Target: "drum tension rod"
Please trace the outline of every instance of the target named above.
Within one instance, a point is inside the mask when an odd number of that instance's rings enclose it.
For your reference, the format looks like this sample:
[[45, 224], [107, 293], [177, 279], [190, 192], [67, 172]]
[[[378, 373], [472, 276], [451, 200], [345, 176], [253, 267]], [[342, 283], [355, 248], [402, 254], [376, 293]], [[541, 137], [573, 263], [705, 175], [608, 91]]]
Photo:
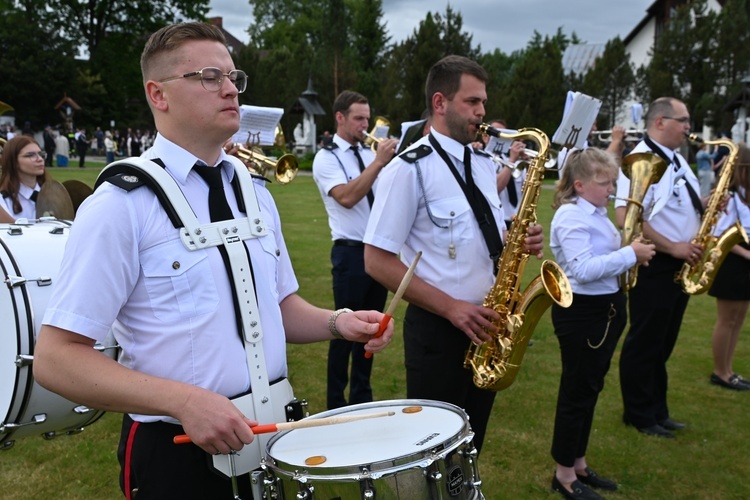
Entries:
[[52, 278], [47, 276], [42, 276], [38, 278], [28, 279], [23, 277], [15, 276], [7, 276], [4, 281], [7, 285], [9, 289], [25, 284], [28, 281], [36, 281], [39, 287], [48, 286], [52, 284]]

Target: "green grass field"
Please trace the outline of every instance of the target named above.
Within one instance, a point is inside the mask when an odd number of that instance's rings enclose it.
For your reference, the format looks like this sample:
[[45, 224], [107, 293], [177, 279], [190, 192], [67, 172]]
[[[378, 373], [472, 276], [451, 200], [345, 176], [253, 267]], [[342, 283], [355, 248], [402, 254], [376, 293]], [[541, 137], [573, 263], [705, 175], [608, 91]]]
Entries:
[[[608, 497], [628, 499], [750, 499], [750, 485], [746, 479], [750, 450], [748, 423], [750, 394], [733, 392], [710, 385], [708, 379], [712, 369], [710, 335], [715, 317], [715, 301], [706, 295], [691, 298], [679, 341], [668, 366], [670, 377], [670, 406], [673, 417], [690, 425], [673, 440], [649, 438], [623, 425], [617, 368], [619, 349], [599, 401], [587, 457], [593, 469], [619, 482], [620, 490]], [[560, 368], [559, 351], [547, 312], [540, 322], [514, 385], [497, 396], [483, 452], [479, 462], [484, 493], [488, 499], [535, 498], [558, 498], [549, 485], [555, 467], [549, 453]], [[81, 434], [49, 441], [33, 437], [20, 439], [12, 449], [0, 453], [0, 499], [100, 499], [120, 497], [116, 454], [120, 415], [108, 414]], [[289, 186], [271, 186], [282, 216], [284, 232], [300, 284], [300, 295], [316, 305], [330, 308], [333, 304], [330, 273], [330, 236], [325, 211], [312, 178], [301, 175]], [[311, 413], [325, 411], [326, 343], [288, 346], [291, 379], [297, 396], [308, 400]], [[376, 357], [372, 379], [376, 400], [405, 398], [401, 325], [405, 308], [402, 303], [395, 316], [397, 333], [390, 348]], [[92, 184], [99, 169], [51, 169], [52, 177], [60, 181], [73, 177]], [[750, 377], [750, 345], [744, 332], [736, 353], [735, 370]], [[547, 231], [551, 217], [551, 189], [544, 189], [540, 199], [538, 217]], [[526, 282], [538, 273], [538, 262], [532, 259], [527, 269]]]

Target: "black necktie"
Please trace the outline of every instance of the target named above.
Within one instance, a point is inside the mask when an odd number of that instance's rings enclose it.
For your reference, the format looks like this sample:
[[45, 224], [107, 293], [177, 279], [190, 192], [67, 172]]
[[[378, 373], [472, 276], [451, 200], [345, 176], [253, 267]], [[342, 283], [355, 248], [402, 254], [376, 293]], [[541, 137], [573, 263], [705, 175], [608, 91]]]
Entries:
[[[196, 164], [192, 168], [209, 184], [209, 209], [210, 217], [212, 222], [234, 219], [234, 216], [226, 199], [223, 184], [221, 170], [221, 166], [211, 167], [206, 165]], [[233, 275], [231, 269], [231, 265], [228, 253], [226, 249], [222, 244], [217, 247], [221, 255], [230, 281], [235, 309], [236, 321], [239, 334], [244, 342], [243, 333], [243, 325], [239, 305], [237, 292], [233, 283]], [[253, 281], [253, 285], [255, 285], [254, 272], [247, 247], [245, 247], [250, 265], [250, 270]]]
[[214, 222], [233, 219], [234, 216], [226, 199], [223, 185], [221, 167], [219, 166], [213, 167], [197, 164], [192, 168], [209, 184], [209, 208], [211, 221]]
[[29, 198], [31, 201], [36, 202], [38, 198], [39, 192], [39, 191], [34, 190], [36, 191], [33, 191]]
[[475, 194], [476, 192], [476, 187], [473, 178], [471, 170], [471, 151], [467, 146], [464, 150], [464, 157], [463, 161], [464, 165], [466, 179], [465, 180], [470, 193]]
[[[358, 162], [360, 173], [364, 172], [365, 166], [361, 157], [358, 150], [358, 147], [353, 147], [351, 148]], [[368, 203], [371, 208], [374, 201], [374, 195], [371, 188], [367, 194]]]

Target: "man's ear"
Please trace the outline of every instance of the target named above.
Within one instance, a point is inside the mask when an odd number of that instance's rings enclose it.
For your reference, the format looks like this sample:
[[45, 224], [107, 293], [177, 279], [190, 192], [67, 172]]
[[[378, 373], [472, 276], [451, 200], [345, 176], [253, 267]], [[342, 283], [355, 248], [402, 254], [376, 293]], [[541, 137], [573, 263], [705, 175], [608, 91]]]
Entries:
[[434, 112], [438, 114], [444, 114], [446, 106], [447, 106], [448, 100], [445, 95], [440, 92], [435, 92], [433, 95], [431, 100]]
[[168, 100], [161, 84], [150, 79], [146, 84], [145, 89], [147, 98], [152, 107], [153, 108], [162, 111], [168, 111]]

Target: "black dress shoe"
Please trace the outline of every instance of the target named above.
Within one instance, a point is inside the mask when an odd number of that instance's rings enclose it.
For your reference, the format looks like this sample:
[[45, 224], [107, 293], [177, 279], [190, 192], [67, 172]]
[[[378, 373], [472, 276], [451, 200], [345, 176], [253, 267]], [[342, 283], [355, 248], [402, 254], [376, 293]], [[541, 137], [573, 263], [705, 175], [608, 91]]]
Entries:
[[687, 424], [675, 421], [669, 418], [659, 423], [660, 426], [669, 431], [673, 431], [685, 429], [687, 426]]
[[602, 490], [613, 491], [617, 491], [617, 486], [615, 482], [600, 476], [588, 467], [587, 466], [584, 470], [587, 475], [583, 475], [576, 473], [578, 480], [586, 485]]
[[552, 480], [552, 489], [557, 492], [561, 493], [565, 498], [577, 500], [603, 500], [603, 497], [577, 480], [572, 482], [571, 487], [572, 491], [568, 491], [557, 478], [555, 474]]
[[660, 425], [656, 424], [648, 427], [635, 427], [639, 432], [649, 436], [664, 438], [675, 438], [674, 434]]
[[741, 391], [750, 390], [750, 385], [740, 376], [736, 374], [732, 375], [729, 379], [729, 381], [725, 381], [715, 374], [711, 373], [710, 382], [715, 385], [729, 389]]

